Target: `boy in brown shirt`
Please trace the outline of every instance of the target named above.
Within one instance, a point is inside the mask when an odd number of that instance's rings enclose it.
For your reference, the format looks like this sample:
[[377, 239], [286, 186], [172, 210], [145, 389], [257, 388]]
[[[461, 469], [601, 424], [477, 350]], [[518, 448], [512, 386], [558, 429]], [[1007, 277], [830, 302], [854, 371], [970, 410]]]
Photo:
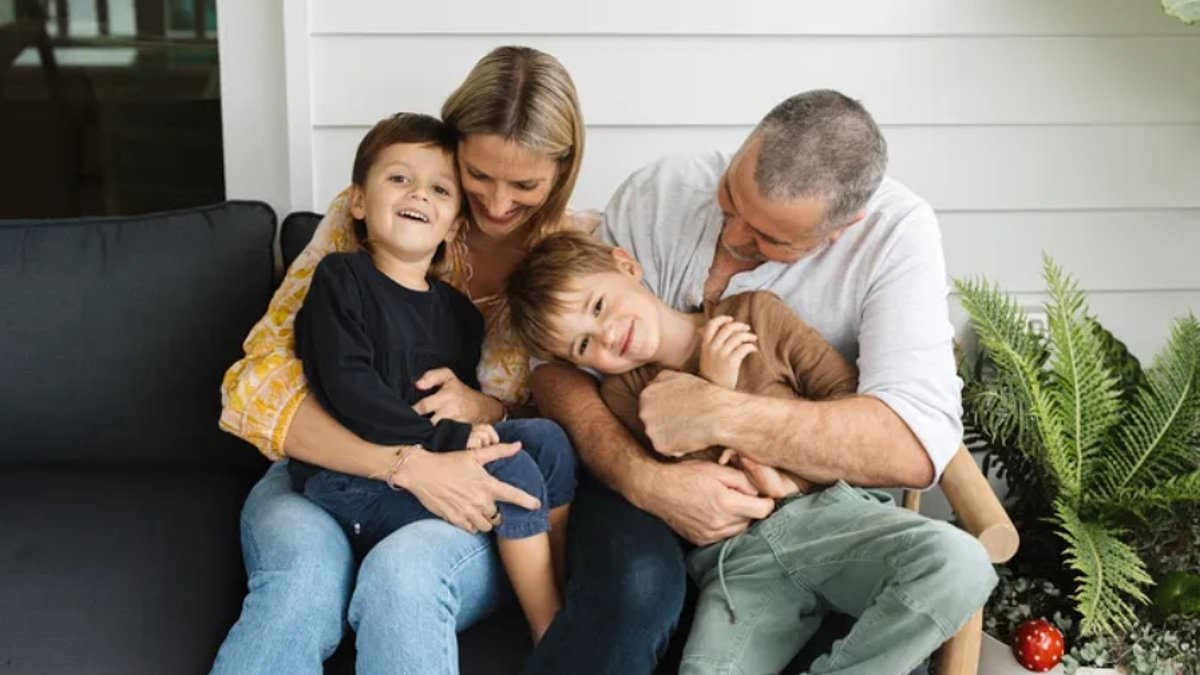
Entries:
[[[810, 673], [872, 674], [906, 673], [963, 624], [985, 601], [996, 579], [982, 548], [975, 539], [949, 526], [894, 507], [886, 494], [853, 488], [842, 482], [816, 490], [802, 477], [761, 464], [735, 450], [712, 448], [697, 455], [730, 463], [744, 471], [760, 495], [778, 499], [775, 512], [740, 535], [690, 552], [688, 570], [701, 589], [680, 673], [778, 673], [812, 636], [825, 613], [833, 609], [859, 618], [853, 629], [831, 652], [813, 663]], [[672, 310], [640, 284], [641, 267], [626, 253], [578, 233], [564, 231], [539, 242], [508, 280], [508, 297], [515, 331], [536, 357], [562, 360], [606, 374], [600, 389], [605, 402], [646, 448], [652, 448], [638, 414], [638, 395], [664, 368], [695, 374], [719, 385], [758, 395], [823, 399], [855, 393], [857, 373], [853, 366], [775, 296], [761, 291], [733, 295], [694, 315]], [[821, 540], [820, 551], [805, 544]]]

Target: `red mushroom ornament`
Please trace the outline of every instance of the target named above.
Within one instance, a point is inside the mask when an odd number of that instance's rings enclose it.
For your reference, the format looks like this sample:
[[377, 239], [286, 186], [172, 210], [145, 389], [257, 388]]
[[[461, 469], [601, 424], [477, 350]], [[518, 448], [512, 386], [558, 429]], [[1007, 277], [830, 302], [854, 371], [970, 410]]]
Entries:
[[1063, 635], [1055, 626], [1045, 619], [1034, 619], [1022, 623], [1015, 632], [1012, 641], [1012, 652], [1017, 661], [1028, 670], [1036, 672], [1046, 672], [1058, 664], [1064, 655], [1065, 647]]

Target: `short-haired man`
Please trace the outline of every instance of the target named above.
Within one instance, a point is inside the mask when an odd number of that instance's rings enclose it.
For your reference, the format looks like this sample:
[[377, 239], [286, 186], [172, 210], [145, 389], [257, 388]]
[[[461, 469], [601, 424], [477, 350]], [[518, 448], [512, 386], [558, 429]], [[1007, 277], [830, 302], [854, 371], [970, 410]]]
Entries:
[[[638, 408], [648, 437], [661, 454], [681, 454], [711, 446], [729, 447], [759, 463], [784, 469], [818, 483], [846, 482], [857, 486], [931, 486], [958, 447], [961, 435], [960, 384], [955, 374], [942, 247], [936, 218], [929, 205], [896, 181], [884, 177], [887, 147], [877, 125], [859, 103], [833, 91], [819, 90], [793, 96], [771, 110], [733, 157], [718, 153], [664, 158], [634, 173], [616, 192], [605, 212], [600, 238], [631, 253], [643, 268], [646, 286], [680, 311], [747, 290], [771, 290], [860, 370], [858, 394], [832, 401], [778, 400], [716, 387], [690, 374], [664, 372], [642, 391]], [[529, 665], [537, 673], [570, 662], [577, 673], [651, 673], [676, 626], [686, 592], [685, 541], [702, 546], [735, 535], [771, 512], [773, 500], [755, 495], [743, 472], [708, 462], [661, 463], [640, 446], [603, 403], [590, 375], [555, 363], [537, 368], [532, 382], [538, 409], [567, 428], [585, 465], [568, 537], [569, 583], [564, 607]], [[596, 644], [595, 653], [578, 654], [580, 644]], [[573, 655], [557, 654], [555, 645], [572, 645]]]

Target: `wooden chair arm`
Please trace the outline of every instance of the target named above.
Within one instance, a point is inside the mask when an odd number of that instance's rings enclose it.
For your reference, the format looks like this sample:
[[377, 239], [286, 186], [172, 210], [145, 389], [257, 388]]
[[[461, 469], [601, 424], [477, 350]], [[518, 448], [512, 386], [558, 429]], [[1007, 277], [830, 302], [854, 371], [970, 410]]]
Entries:
[[975, 613], [961, 629], [939, 649], [934, 657], [935, 667], [933, 671], [937, 675], [977, 675], [981, 653], [983, 616], [982, 610]]
[[[1019, 545], [1019, 536], [1015, 527], [991, 486], [964, 446], [960, 447], [942, 474], [940, 485], [951, 507], [957, 515], [964, 529], [978, 538], [983, 545], [993, 563], [999, 564], [1007, 561], [1014, 556]], [[920, 504], [916, 492], [907, 491], [904, 498], [905, 507], [914, 509]]]

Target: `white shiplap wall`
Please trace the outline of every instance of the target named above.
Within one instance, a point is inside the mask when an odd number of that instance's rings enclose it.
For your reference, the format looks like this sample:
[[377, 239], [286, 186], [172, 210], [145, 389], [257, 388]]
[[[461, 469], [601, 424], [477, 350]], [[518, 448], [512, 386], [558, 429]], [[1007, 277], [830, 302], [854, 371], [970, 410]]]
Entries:
[[1153, 0], [862, 0], [858, 2], [774, 0], [610, 0], [604, 3], [566, 3], [556, 0], [505, 3], [465, 0], [453, 6], [374, 0], [285, 0], [283, 14], [290, 207], [320, 210], [347, 180], [355, 143], [375, 120], [402, 108], [433, 113], [479, 57], [498, 44], [523, 43], [554, 53], [571, 71], [580, 93], [589, 134], [584, 168], [573, 205], [600, 209], [620, 180], [639, 166], [665, 152], [715, 148], [735, 149], [758, 118], [783, 97], [806, 89], [831, 86], [863, 100], [883, 127], [892, 151], [891, 173], [930, 200], [941, 215], [949, 272], [954, 276], [983, 274], [1036, 303], [1042, 250], [1051, 253], [1092, 292], [1092, 309], [1143, 358], [1153, 353], [1166, 335], [1169, 318], [1200, 307], [1200, 31], [1165, 16]]

